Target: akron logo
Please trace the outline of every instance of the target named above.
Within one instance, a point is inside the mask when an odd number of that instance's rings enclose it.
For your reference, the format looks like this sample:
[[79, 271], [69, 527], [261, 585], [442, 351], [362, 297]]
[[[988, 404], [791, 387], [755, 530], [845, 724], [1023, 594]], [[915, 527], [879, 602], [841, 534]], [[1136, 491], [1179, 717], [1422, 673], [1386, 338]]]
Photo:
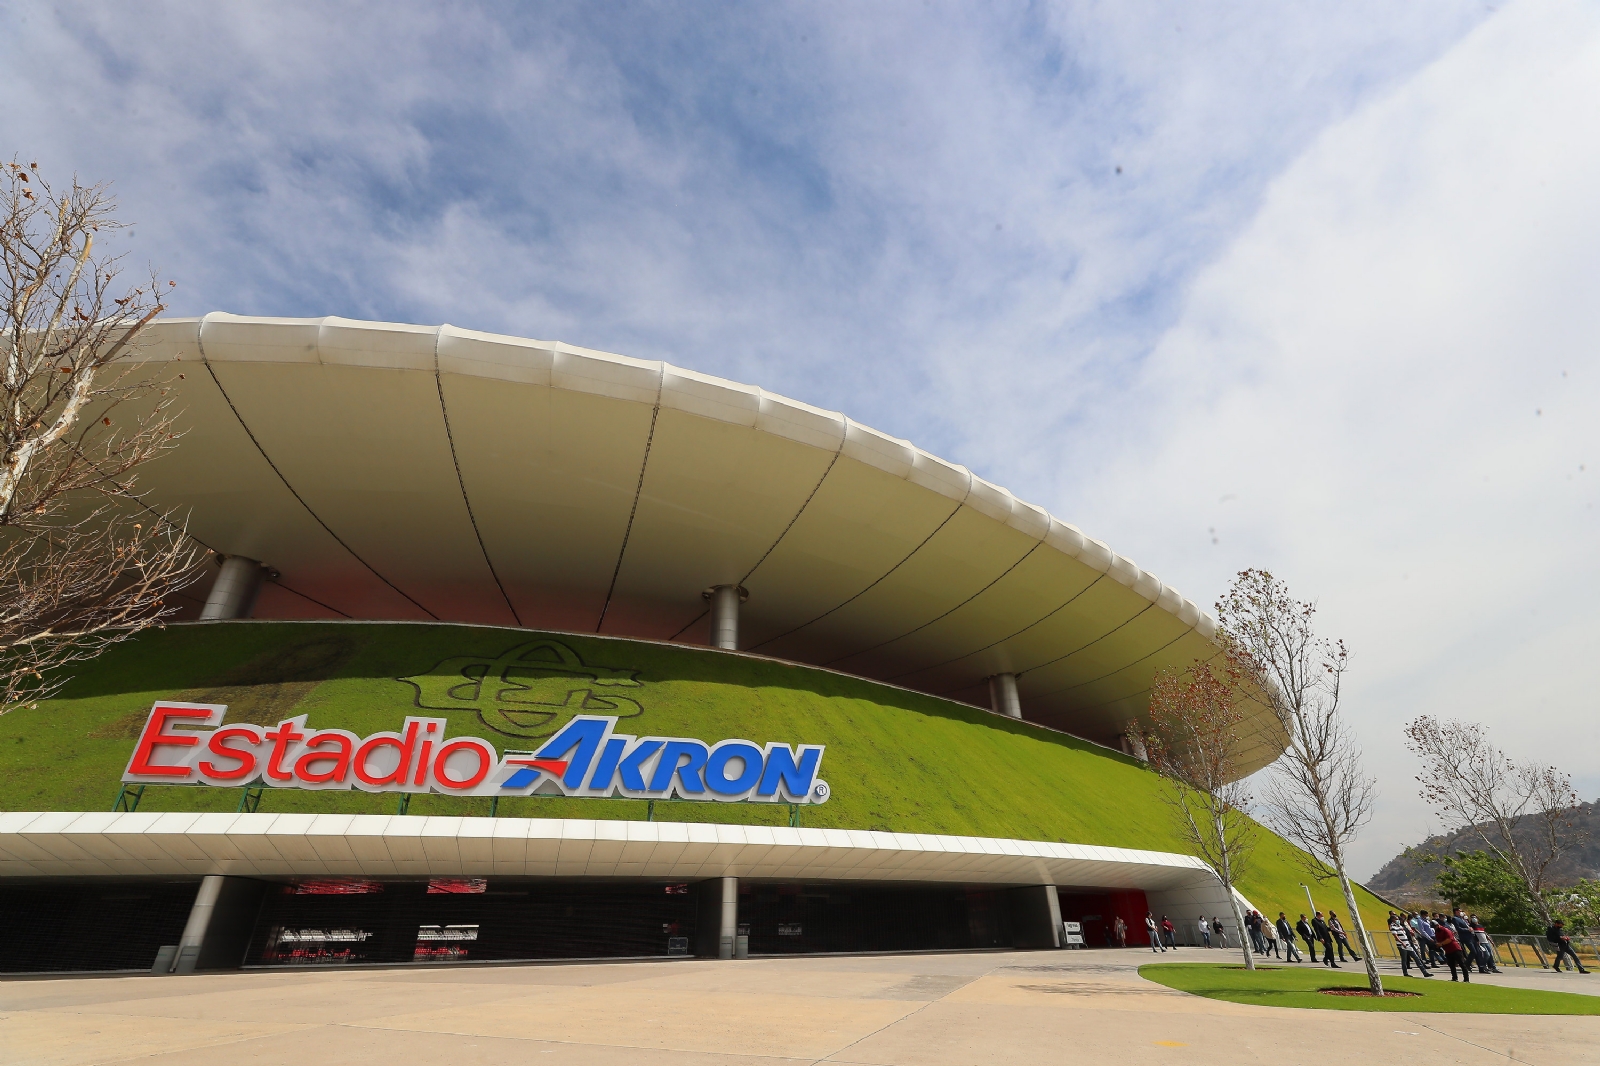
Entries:
[[513, 646], [498, 656], [457, 656], [444, 659], [426, 673], [396, 679], [415, 688], [414, 706], [425, 710], [473, 710], [485, 728], [506, 737], [535, 741], [555, 735], [577, 715], [598, 715], [624, 720], [642, 715], [644, 708], [635, 697], [643, 687], [636, 670], [587, 665], [573, 649], [555, 640], [543, 639]]
[[310, 728], [305, 714], [268, 727], [250, 723], [224, 724], [226, 705], [157, 701], [122, 776], [124, 783], [191, 784], [230, 787], [259, 785], [318, 790], [358, 789], [369, 792], [430, 792], [461, 796], [525, 796], [537, 794], [648, 799], [672, 798], [812, 804], [827, 802], [831, 790], [818, 775], [825, 746], [728, 740], [713, 743], [682, 737], [639, 737], [615, 732], [616, 717], [578, 715], [536, 751], [498, 753], [485, 739], [467, 736], [447, 737], [447, 719], [407, 717], [399, 730], [360, 736], [346, 730]]

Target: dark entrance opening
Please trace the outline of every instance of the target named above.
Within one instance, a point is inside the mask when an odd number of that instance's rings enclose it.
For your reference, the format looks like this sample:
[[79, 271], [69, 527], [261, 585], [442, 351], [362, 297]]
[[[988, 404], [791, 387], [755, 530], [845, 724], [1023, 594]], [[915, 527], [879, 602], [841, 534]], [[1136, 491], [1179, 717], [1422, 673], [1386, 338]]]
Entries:
[[740, 932], [748, 935], [751, 954], [777, 954], [990, 948], [1011, 946], [1012, 936], [1005, 891], [954, 887], [910, 887], [849, 884], [779, 884], [741, 883], [739, 906]]
[[276, 886], [267, 892], [243, 961], [246, 967], [272, 966], [507, 961], [570, 958], [645, 957], [687, 953], [696, 918], [688, 883], [610, 883], [461, 878], [440, 878], [417, 882], [331, 880]]
[[150, 970], [160, 946], [178, 944], [198, 889], [198, 880], [175, 882], [130, 882], [108, 881], [0, 885], [0, 913], [6, 926], [0, 938], [0, 972], [22, 973], [31, 972]]

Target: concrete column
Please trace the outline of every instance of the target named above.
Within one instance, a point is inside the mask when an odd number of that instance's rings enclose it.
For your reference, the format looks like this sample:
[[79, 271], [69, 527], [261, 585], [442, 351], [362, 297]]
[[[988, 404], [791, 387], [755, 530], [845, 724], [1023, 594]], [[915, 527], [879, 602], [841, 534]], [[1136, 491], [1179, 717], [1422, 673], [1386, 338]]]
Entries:
[[710, 646], [728, 650], [737, 650], [739, 642], [739, 615], [741, 603], [748, 599], [748, 594], [743, 588], [733, 585], [718, 585], [702, 594], [710, 602], [711, 616]]
[[722, 877], [718, 955], [718, 959], [733, 959], [735, 952], [735, 944], [738, 931], [738, 877]]
[[989, 683], [992, 709], [997, 713], [1016, 719], [1022, 719], [1022, 712], [1017, 687], [1015, 673], [1000, 673], [989, 678]]
[[224, 558], [200, 617], [204, 620], [246, 618], [250, 616], [265, 572], [259, 561], [240, 556], [229, 556]]
[[[236, 969], [241, 965], [267, 885], [249, 878], [209, 875], [202, 880], [178, 945], [171, 971], [180, 974], [192, 973], [196, 970]], [[168, 972], [158, 967], [156, 972]]]
[[202, 881], [180, 940], [175, 970], [178, 974], [193, 973], [198, 963], [200, 954], [224, 880], [221, 875], [207, 875]]
[[1062, 946], [1062, 919], [1057, 890], [1053, 884], [1012, 889], [1008, 894], [1014, 947], [1023, 948], [1058, 948]]

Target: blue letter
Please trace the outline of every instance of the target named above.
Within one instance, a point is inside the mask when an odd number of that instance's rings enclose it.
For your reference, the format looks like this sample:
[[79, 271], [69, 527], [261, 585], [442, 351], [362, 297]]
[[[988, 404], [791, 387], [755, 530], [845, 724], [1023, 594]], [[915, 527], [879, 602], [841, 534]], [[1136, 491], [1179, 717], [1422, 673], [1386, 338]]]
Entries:
[[[718, 796], [736, 797], [747, 793], [761, 776], [763, 761], [763, 752], [753, 744], [743, 741], [724, 741], [713, 750], [705, 766], [704, 779], [708, 788]], [[743, 767], [737, 779], [729, 780], [726, 776], [727, 764], [734, 758], [743, 759]]]
[[769, 749], [764, 769], [757, 790], [757, 795], [764, 797], [774, 797], [781, 783], [790, 799], [797, 802], [804, 802], [808, 796], [823, 750], [823, 746], [802, 746], [798, 766], [791, 748], [783, 744], [772, 744]]
[[[678, 774], [681, 792], [697, 795], [705, 791], [698, 774], [707, 761], [707, 748], [703, 742], [696, 740], [671, 740], [666, 743], [649, 787], [652, 792], [660, 792], [669, 788], [674, 772]], [[680, 768], [679, 762], [681, 756], [687, 756], [689, 761]]]
[[536, 753], [539, 759], [559, 759], [575, 748], [576, 752], [569, 760], [569, 765], [562, 779], [563, 785], [569, 789], [580, 788], [602, 739], [615, 723], [617, 719], [591, 716], [580, 716], [575, 718]]
[[620, 772], [623, 791], [630, 793], [645, 793], [647, 789], [641, 775], [642, 766], [652, 755], [662, 747], [662, 740], [647, 740], [636, 741], [634, 747], [620, 763]]
[[593, 773], [588, 782], [588, 789], [592, 791], [609, 791], [616, 773], [617, 766], [627, 742], [624, 738], [614, 736], [607, 739]]

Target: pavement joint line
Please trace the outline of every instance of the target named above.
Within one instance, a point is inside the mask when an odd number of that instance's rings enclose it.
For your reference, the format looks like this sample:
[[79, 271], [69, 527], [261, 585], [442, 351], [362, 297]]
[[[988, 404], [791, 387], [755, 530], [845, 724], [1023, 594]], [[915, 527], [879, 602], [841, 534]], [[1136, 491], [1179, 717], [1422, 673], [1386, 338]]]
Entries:
[[812, 1060], [811, 1066], [818, 1066], [822, 1063], [831, 1061], [840, 1063], [852, 1061], [835, 1059], [836, 1056], [864, 1041], [908, 1020], [957, 991], [994, 974], [1005, 967], [992, 967], [968, 981], [941, 994], [937, 998], [923, 1002], [919, 1007], [884, 1025], [849, 1042], [838, 1049], [818, 1059]]
[[[1464, 1037], [1438, 1029], [1424, 1021], [1417, 1019], [1415, 1023], [1439, 1035], [1462, 1042], [1497, 1056], [1502, 1055], [1500, 1051], [1475, 1042]], [[1522, 1063], [1526, 1066], [1536, 1066], [1529, 1060], [1518, 1058], [1512, 1053], [1513, 1049], [1508, 1049], [1504, 1054], [1509, 1061]]]
[[429, 1034], [488, 1040], [512, 1040], [528, 1042], [551, 1043], [569, 1047], [600, 1047], [675, 1054], [720, 1056], [730, 1058], [764, 1059], [779, 1062], [803, 1062], [811, 1066], [824, 1060], [808, 1060], [801, 1056], [782, 1056], [759, 1053], [731, 1052], [707, 1052], [702, 1050], [665, 1047], [653, 1047], [627, 1044], [564, 1040], [559, 1038], [476, 1033], [441, 1029], [426, 1029], [373, 1025], [351, 1022], [332, 1022], [326, 1024], [332, 1027], [415, 1034]]

